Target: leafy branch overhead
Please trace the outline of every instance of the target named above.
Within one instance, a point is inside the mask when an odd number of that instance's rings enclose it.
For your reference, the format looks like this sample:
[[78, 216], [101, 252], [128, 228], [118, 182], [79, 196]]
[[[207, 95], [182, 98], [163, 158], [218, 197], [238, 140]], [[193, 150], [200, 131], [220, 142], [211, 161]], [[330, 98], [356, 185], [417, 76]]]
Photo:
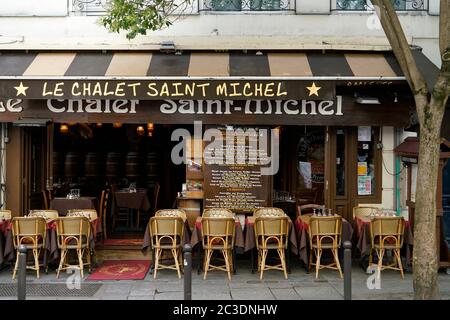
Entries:
[[100, 23], [111, 31], [114, 32], [126, 31], [126, 37], [133, 40], [138, 34], [146, 35], [148, 31], [154, 31], [163, 29], [168, 27], [186, 11], [192, 0], [180, 0], [176, 1], [168, 0], [111, 0], [106, 16], [100, 18]]

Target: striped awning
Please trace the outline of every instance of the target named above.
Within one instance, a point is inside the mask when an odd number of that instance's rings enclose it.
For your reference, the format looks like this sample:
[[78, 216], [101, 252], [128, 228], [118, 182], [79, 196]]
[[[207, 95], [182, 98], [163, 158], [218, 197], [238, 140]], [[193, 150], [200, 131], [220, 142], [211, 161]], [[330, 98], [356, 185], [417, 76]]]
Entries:
[[191, 77], [195, 78], [252, 77], [271, 77], [302, 78], [307, 79], [321, 77], [327, 79], [369, 79], [405, 80], [393, 53], [363, 53], [359, 52], [343, 53], [334, 52], [330, 53], [311, 52], [301, 53], [287, 53], [277, 52], [254, 54], [256, 53], [226, 53], [194, 52], [178, 54], [169, 54], [157, 52], [119, 52], [109, 53], [87, 52], [48, 52], [30, 53], [6, 52], [0, 54], [0, 79], [7, 79], [11, 77], [21, 78], [64, 77], [102, 77], [106, 78], [149, 77]]
[[337, 86], [406, 84], [403, 74], [392, 52], [319, 52], [315, 51], [303, 52], [190, 52], [172, 53], [132, 51], [112, 52], [0, 52], [0, 99], [136, 99], [146, 100], [177, 99], [229, 99], [233, 100], [254, 99], [301, 99], [324, 100], [334, 99]]

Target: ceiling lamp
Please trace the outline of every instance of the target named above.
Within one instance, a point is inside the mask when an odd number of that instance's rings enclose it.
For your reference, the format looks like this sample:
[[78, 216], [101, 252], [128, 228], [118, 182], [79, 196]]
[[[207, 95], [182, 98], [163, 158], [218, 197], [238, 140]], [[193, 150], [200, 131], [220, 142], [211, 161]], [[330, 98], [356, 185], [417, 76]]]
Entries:
[[136, 130], [138, 135], [139, 136], [143, 136], [145, 134], [145, 130], [143, 126], [138, 126]]
[[113, 127], [116, 128], [121, 128], [122, 127], [122, 123], [113, 123]]
[[67, 124], [61, 124], [60, 127], [60, 133], [65, 134], [67, 134], [69, 130], [69, 128]]

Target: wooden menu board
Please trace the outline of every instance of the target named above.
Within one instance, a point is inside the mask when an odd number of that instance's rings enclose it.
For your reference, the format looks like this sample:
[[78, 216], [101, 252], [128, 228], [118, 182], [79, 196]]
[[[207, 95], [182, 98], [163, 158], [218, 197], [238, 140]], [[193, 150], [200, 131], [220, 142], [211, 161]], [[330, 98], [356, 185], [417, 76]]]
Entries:
[[[232, 131], [235, 136], [232, 143], [225, 144], [222, 148], [222, 162], [216, 160], [221, 158], [217, 156], [217, 146], [211, 147], [205, 141], [204, 160], [204, 208], [215, 208], [219, 207], [228, 208], [236, 212], [252, 212], [255, 208], [271, 206], [272, 185], [273, 180], [271, 175], [261, 175], [261, 168], [267, 166], [270, 144], [270, 129], [260, 128], [250, 128], [254, 131], [248, 131], [247, 128], [240, 127], [239, 130]], [[265, 129], [269, 136], [266, 143], [259, 143], [261, 129]], [[227, 141], [226, 136], [230, 132], [222, 128], [215, 128], [221, 131], [225, 142]], [[234, 157], [229, 155], [234, 153]]]

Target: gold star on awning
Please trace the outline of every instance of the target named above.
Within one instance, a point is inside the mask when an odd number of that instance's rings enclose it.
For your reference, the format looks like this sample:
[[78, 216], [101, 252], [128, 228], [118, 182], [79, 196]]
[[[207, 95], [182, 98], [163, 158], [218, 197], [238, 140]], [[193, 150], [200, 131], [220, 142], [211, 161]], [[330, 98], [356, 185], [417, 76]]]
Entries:
[[318, 92], [321, 88], [322, 87], [317, 87], [314, 82], [313, 82], [311, 86], [310, 87], [306, 87], [309, 91], [309, 96], [310, 96], [314, 95], [319, 96]]
[[20, 82], [20, 84], [21, 85], [13, 87], [17, 90], [15, 91], [17, 91], [16, 96], [22, 95], [26, 96], [26, 91], [29, 87], [24, 86], [22, 82]]

